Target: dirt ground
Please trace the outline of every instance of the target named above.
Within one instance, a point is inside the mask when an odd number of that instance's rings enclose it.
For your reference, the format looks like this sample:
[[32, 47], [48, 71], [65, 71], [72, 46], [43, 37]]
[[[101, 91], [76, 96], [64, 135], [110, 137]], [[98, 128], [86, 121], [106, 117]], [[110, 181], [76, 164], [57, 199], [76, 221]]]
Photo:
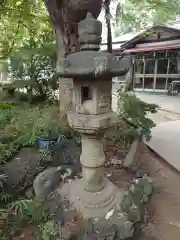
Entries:
[[[150, 201], [147, 206], [149, 214], [149, 222], [143, 226], [143, 235], [137, 240], [180, 240], [180, 174], [170, 167], [165, 161], [161, 159], [145, 146], [142, 146], [142, 152], [140, 158], [141, 168], [150, 175], [154, 183], [155, 190], [153, 195]], [[113, 167], [110, 168], [106, 168], [106, 175], [115, 183], [121, 188], [126, 188], [131, 180], [134, 178], [134, 174], [130, 173], [123, 169], [117, 169]], [[35, 230], [31, 227], [25, 230], [17, 237], [13, 239], [17, 240], [37, 240], [37, 236], [34, 235]]]
[[[176, 240], [180, 240], [180, 173], [173, 169], [162, 159], [145, 146], [142, 146], [142, 152], [140, 158], [141, 167], [143, 171], [147, 172], [152, 179], [154, 183], [154, 193], [150, 201], [147, 206], [149, 214], [149, 219], [148, 223], [143, 226], [143, 232], [142, 236], [137, 240], [169, 240], [171, 239]], [[112, 171], [111, 179], [120, 187], [126, 187], [129, 181], [133, 178], [132, 174], [126, 172], [125, 170], [116, 169]], [[108, 169], [109, 175], [110, 173]]]
[[[141, 156], [140, 160], [142, 164], [142, 168], [143, 168], [149, 172], [149, 174], [154, 182], [155, 190], [151, 200], [148, 205], [148, 208], [150, 216], [150, 222], [145, 228], [145, 232], [151, 239], [158, 240], [169, 240], [171, 239], [176, 240], [180, 240], [180, 173], [179, 173], [165, 162], [164, 160], [160, 158], [152, 152], [146, 147], [144, 147]], [[145, 238], [144, 240], [149, 240]]]

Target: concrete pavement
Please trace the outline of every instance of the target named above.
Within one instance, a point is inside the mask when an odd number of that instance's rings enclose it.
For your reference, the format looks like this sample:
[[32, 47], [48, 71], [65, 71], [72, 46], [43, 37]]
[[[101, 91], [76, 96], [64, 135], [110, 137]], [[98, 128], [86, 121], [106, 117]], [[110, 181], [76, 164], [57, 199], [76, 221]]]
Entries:
[[150, 141], [146, 143], [148, 146], [171, 165], [179, 171], [180, 171], [180, 120], [176, 120], [178, 121], [170, 121], [157, 124], [157, 126], [156, 127], [152, 129], [152, 137]]

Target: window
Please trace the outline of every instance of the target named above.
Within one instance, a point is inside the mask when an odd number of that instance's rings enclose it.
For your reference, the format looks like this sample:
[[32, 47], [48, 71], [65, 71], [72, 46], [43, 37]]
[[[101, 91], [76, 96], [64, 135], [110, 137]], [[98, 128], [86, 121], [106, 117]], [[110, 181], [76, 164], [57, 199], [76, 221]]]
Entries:
[[145, 74], [154, 74], [155, 63], [155, 59], [147, 59], [146, 61], [145, 70]]
[[177, 74], [178, 73], [178, 69], [177, 58], [171, 58], [169, 64], [169, 74]]
[[168, 60], [168, 59], [163, 58], [161, 59], [156, 60], [158, 61], [157, 65], [158, 63], [157, 68], [157, 74], [167, 74]]

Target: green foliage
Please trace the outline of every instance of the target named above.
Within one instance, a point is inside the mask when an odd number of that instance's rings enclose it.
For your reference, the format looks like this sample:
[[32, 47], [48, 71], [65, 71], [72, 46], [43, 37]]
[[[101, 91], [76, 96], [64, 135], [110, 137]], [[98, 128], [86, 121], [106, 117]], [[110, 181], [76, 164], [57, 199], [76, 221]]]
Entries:
[[22, 200], [18, 200], [13, 202], [9, 205], [9, 211], [16, 215], [17, 216], [23, 217], [25, 215], [28, 208], [29, 203], [31, 203], [31, 200], [27, 200], [23, 199]]
[[134, 137], [140, 134], [144, 136], [148, 142], [149, 139], [150, 141], [151, 135], [151, 128], [155, 126], [155, 124], [148, 116], [149, 113], [156, 113], [157, 111], [158, 106], [154, 104], [149, 104], [142, 101], [134, 95], [119, 91], [118, 108], [118, 109], [120, 120], [126, 126], [124, 126], [127, 130], [126, 134], [130, 136]]
[[66, 240], [70, 239], [70, 234], [65, 228], [59, 227], [52, 221], [49, 221], [47, 222], [43, 225], [41, 226], [40, 231], [41, 232], [40, 236], [40, 240], [50, 240], [55, 237], [59, 239], [60, 240]]
[[39, 34], [40, 34], [45, 30], [49, 28], [50, 24], [48, 18], [48, 14], [45, 9], [43, 2], [39, 0], [36, 1], [36, 3], [32, 0], [26, 1], [6, 0], [4, 4], [0, 8], [0, 27], [1, 31], [0, 40], [1, 44], [0, 45], [0, 59], [4, 60], [8, 58], [11, 53], [16, 51], [23, 46], [25, 41], [29, 38], [29, 30], [30, 28], [32, 33], [34, 30], [37, 34], [37, 39]]
[[[4, 121], [4, 125], [1, 120], [1, 124], [2, 123], [0, 127], [1, 134], [0, 141], [0, 158], [1, 162], [3, 162], [12, 157], [14, 153], [16, 153], [21, 147], [26, 146], [28, 142], [32, 135], [32, 129], [35, 123], [40, 116], [36, 108], [28, 108], [28, 105], [20, 107], [12, 107], [11, 111], [10, 116], [7, 122]], [[1, 119], [5, 119], [5, 117], [3, 118]]]
[[7, 176], [4, 174], [0, 174], [0, 187], [3, 188], [3, 185], [6, 180], [7, 180]]
[[39, 162], [40, 166], [44, 167], [49, 164], [52, 160], [51, 155], [52, 157], [52, 150], [50, 149], [41, 149], [40, 151], [39, 149], [40, 155]]
[[58, 235], [58, 229], [57, 225], [55, 225], [53, 221], [48, 221], [48, 222], [41, 226], [40, 230], [41, 232], [41, 239], [44, 240], [51, 240], [52, 237], [58, 237], [59, 233]]
[[44, 137], [57, 137], [61, 130], [61, 123], [59, 119], [59, 113], [58, 109], [56, 105], [52, 106], [50, 106], [46, 107], [46, 106], [41, 109], [39, 109], [39, 114], [40, 112], [41, 117], [37, 119], [36, 123], [33, 128], [32, 131], [35, 136]]
[[12, 200], [12, 196], [6, 192], [5, 191], [1, 191], [0, 194], [0, 202], [2, 202], [6, 204], [11, 200]]
[[18, 200], [14, 202], [10, 205], [9, 211], [16, 215], [16, 217], [20, 217], [25, 221], [30, 222], [36, 224], [47, 220], [48, 217], [46, 209], [42, 201], [36, 199], [32, 200], [21, 199], [23, 200]]
[[10, 121], [12, 117], [12, 111], [10, 109], [6, 108], [1, 109], [0, 107], [0, 124], [1, 128], [4, 128]]
[[8, 85], [6, 90], [11, 94], [14, 94], [15, 90], [23, 89], [27, 89], [27, 96], [23, 99], [30, 102], [33, 100], [33, 96], [41, 96], [42, 100], [49, 98], [52, 98], [53, 90], [57, 89], [57, 80], [54, 75], [55, 71], [55, 63], [56, 59], [55, 48], [55, 41], [53, 32], [48, 18], [48, 14], [42, 1], [37, 0], [35, 5], [34, 0], [26, 2], [27, 1], [21, 1], [7, 0], [6, 2], [0, 10], [0, 26], [1, 30], [0, 43], [0, 66], [8, 66], [8, 72], [13, 84]]
[[160, 24], [166, 24], [170, 21], [175, 20], [179, 16], [180, 10], [180, 2], [179, 1], [171, 0], [142, 0], [144, 1], [136, 0], [125, 0], [124, 3], [123, 3], [118, 0], [115, 2], [118, 2], [115, 17], [115, 32], [117, 36], [130, 32], [135, 31], [139, 31], [153, 25]]
[[1, 103], [0, 104], [0, 109], [10, 109], [11, 108], [9, 104]]
[[26, 200], [28, 199], [20, 199], [11, 203], [6, 207], [8, 208], [1, 211], [7, 214], [8, 214], [7, 229], [8, 236], [10, 235], [14, 235], [20, 228], [22, 226], [28, 223], [30, 223], [36, 225], [42, 224], [42, 223], [47, 221], [48, 219], [48, 214], [45, 206], [43, 202], [38, 199]]
[[[36, 137], [57, 137], [61, 134], [66, 135], [64, 136], [70, 137], [77, 138], [73, 130], [72, 131], [69, 127], [59, 120], [59, 107], [56, 105], [47, 105], [32, 107], [27, 104], [20, 106], [12, 106], [11, 109], [6, 109], [0, 110], [0, 160], [1, 164], [9, 160], [18, 150], [27, 145], [34, 146], [36, 145]], [[48, 160], [50, 153], [41, 153], [42, 161]]]

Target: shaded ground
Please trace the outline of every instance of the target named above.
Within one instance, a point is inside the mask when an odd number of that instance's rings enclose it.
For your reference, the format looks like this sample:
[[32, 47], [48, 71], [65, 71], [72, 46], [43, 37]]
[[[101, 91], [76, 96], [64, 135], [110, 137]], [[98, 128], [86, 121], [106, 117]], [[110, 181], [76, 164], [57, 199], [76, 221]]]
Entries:
[[[137, 240], [169, 240], [171, 239], [176, 240], [180, 240], [180, 174], [170, 167], [165, 161], [161, 159], [145, 146], [142, 147], [142, 153], [140, 157], [141, 167], [145, 172], [148, 172], [154, 182], [155, 190], [151, 200], [147, 206], [149, 213], [149, 221], [143, 227], [143, 235]], [[128, 172], [123, 169], [113, 168], [115, 167], [106, 168], [106, 173], [109, 178], [120, 187], [126, 188], [131, 180], [134, 178], [134, 174]], [[29, 240], [38, 240], [37, 235], [35, 235], [35, 229], [30, 226], [23, 231], [18, 237], [14, 238], [16, 240], [20, 240], [24, 239]]]
[[151, 219], [151, 222], [146, 230], [147, 234], [149, 229], [149, 235], [152, 235], [155, 239], [160, 240], [170, 240], [168, 239], [179, 240], [180, 238], [180, 174], [175, 170], [168, 165], [165, 161], [161, 159], [153, 153], [145, 147], [141, 156], [141, 160], [143, 168], [149, 171], [149, 175], [153, 178], [155, 186], [155, 191], [153, 196], [148, 206], [149, 211]]
[[[154, 181], [155, 191], [150, 202], [149, 202], [147, 206], [149, 213], [149, 223], [145, 224], [143, 231], [143, 236], [138, 240], [169, 240], [171, 239], [176, 240], [180, 240], [180, 174], [170, 167], [165, 161], [161, 159], [146, 147], [144, 145], [140, 158], [141, 166], [143, 170], [148, 172], [150, 176]], [[120, 187], [126, 187], [128, 183], [133, 177], [133, 175], [129, 173], [128, 175], [125, 170], [117, 169], [113, 170], [113, 173], [110, 168], [108, 171], [112, 172], [112, 176], [110, 178]]]

